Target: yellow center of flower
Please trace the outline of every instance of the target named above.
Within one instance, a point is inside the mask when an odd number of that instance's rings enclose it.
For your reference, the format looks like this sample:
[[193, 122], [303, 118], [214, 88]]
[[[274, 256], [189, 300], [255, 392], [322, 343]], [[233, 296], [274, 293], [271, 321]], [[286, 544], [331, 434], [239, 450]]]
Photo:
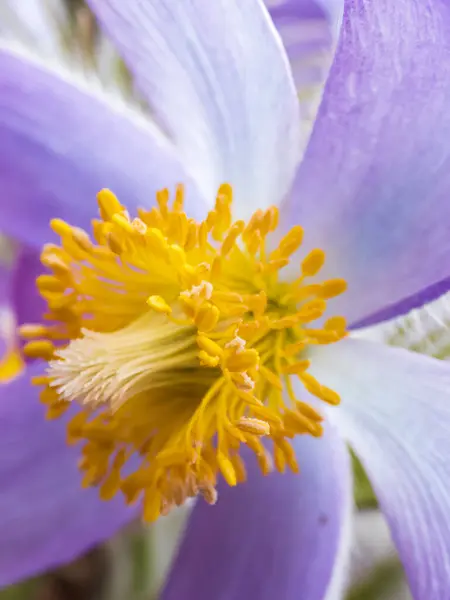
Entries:
[[[44, 386], [41, 397], [51, 419], [60, 416], [75, 401], [82, 408], [68, 424], [68, 442], [84, 442], [80, 463], [85, 485], [99, 485], [101, 498], [108, 499], [121, 491], [129, 503], [143, 496], [144, 518], [151, 521], [199, 493], [211, 504], [216, 500], [216, 483], [219, 472], [231, 487], [247, 478], [239, 450], [243, 443], [255, 453], [262, 472], [267, 475], [274, 464], [277, 470], [299, 470], [290, 441], [296, 434], [322, 435], [321, 414], [294, 394], [292, 378], [299, 378], [309, 393], [330, 404], [339, 404], [339, 396], [308, 373], [307, 346], [336, 342], [346, 334], [343, 317], [331, 317], [319, 328], [311, 324], [325, 313], [327, 300], [345, 291], [346, 283], [340, 279], [311, 283], [325, 261], [324, 251], [315, 248], [301, 260], [297, 279], [286, 283], [280, 275], [302, 243], [303, 228], [295, 226], [270, 250], [267, 241], [277, 226], [278, 212], [275, 207], [255, 212], [248, 223], [232, 220], [232, 189], [226, 184], [219, 189], [215, 207], [200, 224], [183, 213], [183, 187], [178, 188], [171, 207], [167, 189], [157, 194], [158, 206], [132, 220], [112, 192], [104, 190], [98, 194], [101, 220], [92, 222], [95, 244], [85, 232], [56, 219], [50, 224], [61, 239], [61, 246], [45, 245], [40, 259], [51, 273], [39, 277], [36, 284], [48, 304], [47, 325], [23, 325], [21, 336], [34, 339], [25, 346], [26, 355], [48, 360], [47, 375], [34, 379], [36, 384]], [[261, 439], [264, 435], [272, 440], [271, 453]]]

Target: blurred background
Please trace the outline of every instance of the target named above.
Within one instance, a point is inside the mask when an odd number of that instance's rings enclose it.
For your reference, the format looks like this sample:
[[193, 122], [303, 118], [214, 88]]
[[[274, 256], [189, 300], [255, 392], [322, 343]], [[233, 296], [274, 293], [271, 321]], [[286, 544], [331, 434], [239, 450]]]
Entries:
[[[104, 599], [151, 600], [156, 597], [169, 567], [189, 511], [187, 506], [148, 528], [137, 522], [105, 544], [92, 550], [72, 563], [34, 579], [0, 591], [0, 600], [85, 600]], [[68, 64], [75, 64], [87, 77], [147, 110], [134, 91], [131, 77], [110, 43], [102, 36], [92, 15], [82, 0], [42, 0], [37, 10], [38, 2], [0, 0], [0, 34], [54, 58], [59, 57]], [[355, 517], [354, 540], [348, 600], [409, 599], [410, 595], [386, 525], [377, 508], [377, 503], [362, 468], [355, 458]], [[361, 335], [380, 337], [386, 342], [446, 358], [447, 332], [440, 319], [429, 315], [447, 311], [446, 300], [438, 305], [377, 330], [367, 331]], [[4, 262], [9, 260], [15, 249], [3, 238], [0, 245], [0, 258]]]

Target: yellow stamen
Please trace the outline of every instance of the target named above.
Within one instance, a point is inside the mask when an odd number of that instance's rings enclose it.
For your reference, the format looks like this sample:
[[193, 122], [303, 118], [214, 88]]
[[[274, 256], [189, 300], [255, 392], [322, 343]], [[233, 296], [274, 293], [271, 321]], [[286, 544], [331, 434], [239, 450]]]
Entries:
[[151, 308], [157, 312], [165, 314], [170, 314], [172, 311], [171, 307], [166, 303], [164, 299], [160, 296], [153, 295], [147, 299], [147, 303]]
[[325, 253], [320, 249], [314, 249], [308, 254], [302, 262], [301, 269], [302, 267], [302, 275], [310, 277], [316, 275], [322, 267], [325, 261]]
[[49, 360], [53, 357], [54, 347], [51, 341], [43, 340], [41, 341], [32, 341], [25, 345], [24, 349], [24, 353], [27, 357], [32, 358], [42, 358], [45, 360]]
[[322, 285], [320, 292], [320, 296], [325, 299], [330, 299], [339, 295], [343, 293], [347, 288], [347, 284], [345, 280], [341, 279], [333, 279], [331, 280], [325, 281]]
[[[216, 503], [216, 482], [221, 475], [231, 487], [246, 479], [246, 471], [238, 451], [243, 443], [255, 453], [261, 472], [299, 470], [290, 438], [306, 434], [321, 437], [323, 416], [294, 393], [294, 380], [319, 399], [335, 406], [340, 397], [309, 374], [308, 346], [336, 342], [346, 335], [343, 317], [330, 317], [323, 326], [310, 324], [325, 314], [328, 300], [345, 291], [346, 283], [340, 279], [304, 285], [304, 279], [315, 276], [324, 264], [326, 253], [316, 248], [302, 260], [299, 277], [288, 282], [281, 275], [300, 247], [304, 236], [301, 226], [294, 226], [271, 251], [270, 234], [278, 225], [278, 209], [258, 210], [247, 223], [232, 220], [232, 187], [225, 183], [219, 190], [215, 206], [200, 224], [183, 213], [184, 189], [178, 186], [172, 207], [168, 189], [157, 193], [157, 206], [133, 219], [110, 190], [102, 190], [98, 196], [100, 219], [93, 222], [93, 240], [85, 232], [55, 218], [50, 224], [61, 239], [61, 246], [46, 245], [40, 259], [49, 272], [37, 278], [38, 289], [48, 305], [45, 324], [22, 326], [21, 335], [28, 340], [24, 353], [49, 361], [46, 375], [34, 379], [33, 383], [43, 387], [41, 398], [49, 418], [58, 418], [75, 401], [81, 409], [66, 426], [68, 443], [83, 443], [80, 465], [84, 486], [97, 486], [103, 500], [121, 492], [129, 503], [142, 499], [144, 520], [154, 520], [191, 496], [202, 495], [209, 504]], [[273, 443], [273, 458], [261, 441], [269, 437]], [[133, 471], [128, 460], [134, 455], [140, 458]]]
[[5, 355], [0, 358], [0, 383], [5, 383], [13, 379], [20, 374], [24, 366], [24, 363], [19, 350], [14, 347], [6, 351]]
[[241, 417], [237, 423], [237, 427], [245, 432], [250, 433], [257, 435], [268, 435], [270, 432], [270, 425], [264, 421], [258, 419], [245, 417]]

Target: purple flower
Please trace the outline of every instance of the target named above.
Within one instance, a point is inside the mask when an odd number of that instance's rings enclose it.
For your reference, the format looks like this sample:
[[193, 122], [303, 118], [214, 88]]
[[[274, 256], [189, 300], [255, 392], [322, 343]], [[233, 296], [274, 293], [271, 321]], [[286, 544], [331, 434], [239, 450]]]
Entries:
[[[294, 18], [330, 19], [330, 43], [342, 22], [336, 53], [309, 143], [298, 167], [302, 138], [302, 117], [291, 70], [271, 20], [258, 0], [146, 0], [90, 0], [91, 6], [116, 43], [151, 106], [158, 126], [9, 46], [0, 52], [0, 229], [24, 244], [12, 281], [3, 278], [19, 322], [39, 321], [43, 308], [34, 291], [34, 278], [40, 271], [36, 250], [48, 239], [48, 221], [56, 216], [84, 228], [92, 216], [91, 198], [104, 186], [111, 188], [133, 213], [139, 204], [150, 205], [158, 189], [185, 182], [188, 216], [202, 218], [220, 183], [232, 183], [237, 215], [279, 203], [281, 226], [303, 225], [306, 251], [318, 247], [327, 251], [326, 272], [345, 277], [349, 288], [332, 306], [355, 326], [394, 317], [448, 290], [450, 244], [447, 227], [449, 174], [450, 8], [442, 1], [396, 0], [347, 0], [342, 18], [340, 2], [283, 1], [272, 13], [281, 30]], [[415, 600], [443, 600], [449, 593], [450, 520], [448, 487], [450, 448], [450, 365], [405, 351], [350, 337], [330, 345], [317, 345], [309, 353], [310, 373], [341, 395], [342, 405], [326, 410], [326, 428], [321, 439], [301, 435], [293, 442], [302, 473], [261, 477], [250, 455], [247, 462], [248, 481], [234, 488], [219, 484], [219, 501], [215, 507], [197, 502], [163, 598], [338, 598], [344, 584], [352, 500], [351, 473], [346, 441], [354, 447], [373, 483], [404, 565]], [[60, 421], [45, 422], [30, 377], [43, 371], [38, 361], [0, 391], [0, 486], [0, 581], [4, 584], [67, 560], [110, 534], [137, 513], [118, 500], [100, 503], [95, 490], [82, 490], [76, 465], [79, 449], [65, 447], [65, 430]], [[305, 70], [295, 70], [300, 91]], [[301, 58], [302, 48], [294, 43], [291, 52]], [[299, 381], [298, 395], [306, 394]]]

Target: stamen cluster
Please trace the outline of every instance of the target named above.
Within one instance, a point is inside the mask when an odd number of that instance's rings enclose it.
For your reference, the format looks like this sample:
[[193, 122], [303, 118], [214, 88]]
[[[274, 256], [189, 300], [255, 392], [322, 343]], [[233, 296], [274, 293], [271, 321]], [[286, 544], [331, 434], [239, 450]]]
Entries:
[[[346, 283], [340, 279], [312, 282], [326, 261], [324, 251], [315, 248], [301, 260], [297, 278], [287, 283], [280, 275], [301, 247], [304, 230], [296, 225], [270, 250], [267, 242], [279, 223], [277, 208], [256, 211], [248, 222], [232, 219], [232, 189], [225, 183], [219, 190], [214, 208], [200, 224], [183, 212], [183, 187], [179, 187], [170, 207], [168, 189], [157, 193], [157, 206], [133, 219], [110, 191], [104, 189], [98, 196], [101, 219], [93, 222], [93, 241], [87, 233], [56, 218], [51, 224], [62, 244], [44, 246], [41, 261], [50, 272], [38, 278], [37, 285], [48, 306], [44, 324], [22, 326], [22, 336], [32, 339], [25, 348], [26, 355], [48, 361], [47, 375], [36, 378], [49, 419], [61, 416], [74, 401], [81, 407], [68, 424], [68, 442], [84, 442], [80, 463], [84, 484], [99, 486], [101, 498], [108, 499], [121, 490], [129, 503], [143, 496], [144, 518], [151, 521], [198, 493], [214, 504], [219, 472], [231, 487], [247, 477], [239, 451], [242, 443], [253, 450], [264, 475], [272, 469], [299, 471], [290, 439], [299, 434], [322, 435], [322, 417], [316, 409], [296, 396], [292, 378], [298, 378], [308, 393], [333, 406], [341, 401], [337, 393], [318, 382], [308, 371], [307, 346], [335, 342], [345, 336], [345, 319], [333, 316], [317, 328], [311, 324], [325, 314], [327, 300], [345, 291]], [[265, 437], [272, 441], [271, 453], [261, 439]]]

